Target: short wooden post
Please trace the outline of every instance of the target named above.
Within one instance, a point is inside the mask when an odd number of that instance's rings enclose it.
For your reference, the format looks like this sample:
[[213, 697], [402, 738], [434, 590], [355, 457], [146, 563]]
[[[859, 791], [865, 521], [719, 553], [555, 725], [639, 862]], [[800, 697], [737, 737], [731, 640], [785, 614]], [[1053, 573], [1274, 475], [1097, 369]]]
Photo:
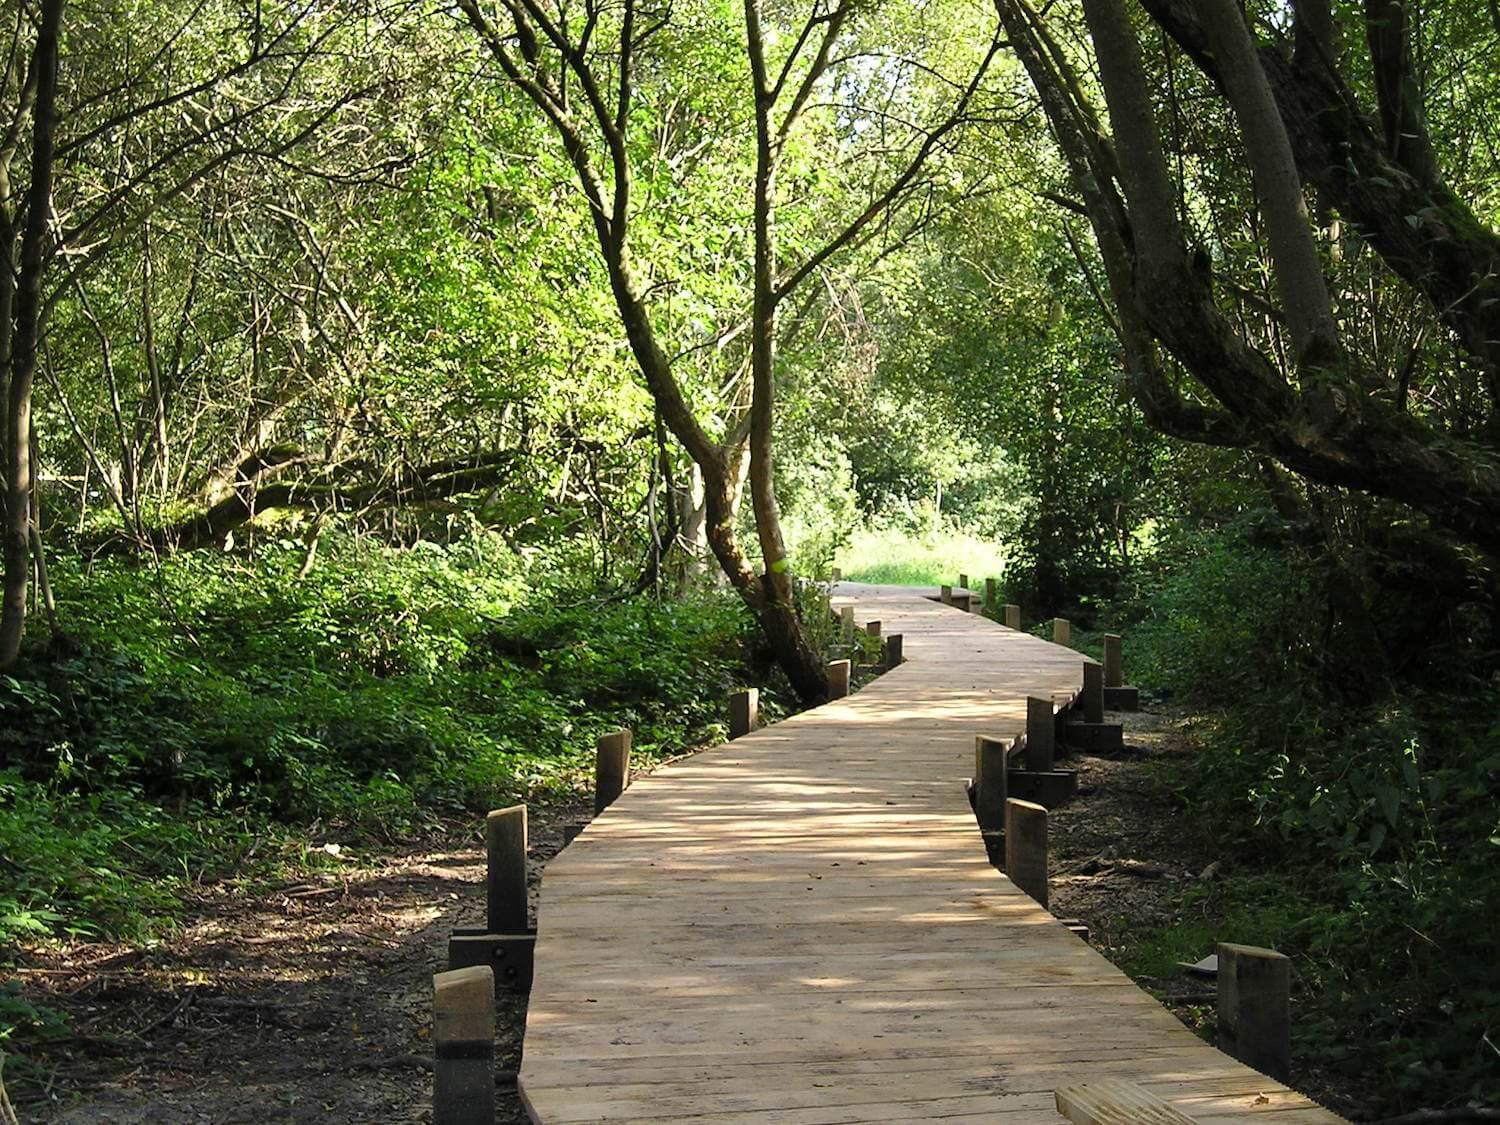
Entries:
[[881, 636], [882, 624], [879, 620], [874, 620], [867, 623], [865, 628], [868, 636], [878, 640]]
[[841, 568], [837, 567], [833, 567], [831, 570], [831, 580], [836, 583], [841, 582], [843, 577]]
[[950, 585], [940, 585], [940, 601], [944, 604], [952, 604], [953, 600], [953, 587]]
[[729, 739], [735, 739], [753, 732], [759, 726], [758, 703], [759, 689], [749, 688], [732, 693], [730, 700]]
[[970, 588], [969, 576], [966, 574], [960, 574], [958, 580], [958, 587], [968, 591]]
[[856, 627], [854, 610], [854, 606], [843, 606], [840, 610], [841, 625], [845, 636], [852, 636]]
[[984, 606], [992, 610], [998, 603], [998, 585], [996, 579], [992, 578], [986, 578], [984, 586]]
[[982, 832], [999, 832], [1004, 828], [1007, 793], [1007, 756], [1009, 747], [1006, 741], [979, 734], [975, 740], [975, 813]]
[[1217, 946], [1217, 975], [1218, 1049], [1278, 1081], [1287, 1081], [1290, 1070], [1290, 961], [1285, 955], [1263, 948], [1221, 942]]
[[632, 744], [632, 732], [626, 729], [600, 736], [596, 745], [595, 816], [602, 812], [619, 797], [629, 783], [630, 775], [629, 763]]
[[1083, 668], [1083, 687], [1081, 700], [1085, 723], [1102, 723], [1104, 719], [1104, 671], [1103, 666], [1093, 661], [1088, 661]]
[[1052, 699], [1034, 697], [1027, 697], [1027, 721], [1024, 754], [1026, 769], [1034, 771], [1048, 771], [1054, 769], [1056, 745], [1056, 727]]
[[1053, 635], [1054, 643], [1061, 645], [1071, 645], [1071, 624], [1069, 620], [1058, 617], [1053, 619]]
[[517, 934], [527, 930], [529, 922], [526, 857], [527, 847], [527, 807], [523, 804], [488, 813], [485, 826], [487, 861], [486, 895], [487, 905], [487, 931], [493, 934]]
[[889, 634], [884, 640], [885, 654], [885, 662], [887, 669], [893, 669], [904, 662], [903, 647], [903, 634]]
[[828, 688], [828, 699], [833, 700], [840, 699], [848, 696], [850, 689], [850, 683], [851, 661], [844, 659], [830, 662], [827, 666]]
[[1021, 609], [1019, 605], [1011, 604], [1004, 605], [1004, 623], [1007, 627], [1019, 631], [1021, 628]]
[[487, 964], [433, 974], [434, 996], [432, 1038], [434, 1052], [433, 1125], [494, 1125], [496, 1112], [494, 1060], [495, 1016], [494, 973]]
[[1005, 802], [1005, 873], [1014, 884], [1044, 907], [1048, 904], [1047, 851], [1047, 810], [1041, 805], [1011, 798]]
[[1122, 637], [1114, 634], [1104, 634], [1103, 645], [1104, 687], [1111, 688], [1124, 686], [1122, 658]]

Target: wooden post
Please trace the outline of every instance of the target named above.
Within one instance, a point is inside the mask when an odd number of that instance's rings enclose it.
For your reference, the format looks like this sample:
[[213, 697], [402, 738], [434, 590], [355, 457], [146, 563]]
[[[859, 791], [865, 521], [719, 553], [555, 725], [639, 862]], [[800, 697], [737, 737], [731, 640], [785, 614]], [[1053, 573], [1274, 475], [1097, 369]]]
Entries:
[[835, 583], [842, 582], [842, 572], [840, 567], [833, 567], [831, 570], [831, 580]]
[[988, 609], [993, 609], [998, 603], [997, 581], [993, 578], [986, 578], [984, 588], [984, 606]]
[[1102, 724], [1104, 720], [1104, 671], [1103, 666], [1093, 661], [1088, 661], [1083, 668], [1083, 689], [1081, 699], [1085, 722]]
[[1004, 828], [1007, 793], [1007, 764], [1008, 742], [979, 734], [975, 740], [975, 815], [983, 832], [998, 832]]
[[1217, 975], [1218, 1047], [1225, 1053], [1279, 1081], [1287, 1081], [1290, 1070], [1290, 963], [1288, 957], [1268, 949], [1228, 943], [1217, 944]]
[[850, 689], [850, 682], [851, 662], [846, 659], [830, 662], [827, 666], [827, 672], [829, 684], [828, 699], [833, 700], [840, 699], [848, 696]]
[[1124, 686], [1121, 643], [1123, 638], [1114, 634], [1106, 634], [1103, 639], [1104, 651], [1104, 687], [1111, 688]]
[[616, 800], [629, 784], [630, 774], [629, 762], [632, 744], [632, 732], [625, 729], [599, 737], [596, 746], [596, 786], [594, 806], [596, 816]]
[[494, 973], [487, 964], [433, 974], [434, 993], [432, 1039], [434, 1052], [433, 1125], [494, 1125], [496, 1112], [494, 1061], [495, 1016]]
[[748, 688], [733, 693], [730, 698], [729, 738], [734, 739], [741, 737], [757, 729], [759, 724], [758, 707], [758, 688]]
[[1059, 617], [1053, 619], [1053, 631], [1054, 643], [1061, 645], [1071, 645], [1071, 622]]
[[942, 585], [940, 588], [940, 601], [944, 604], [952, 604], [953, 600], [953, 587], [950, 585]]
[[1004, 605], [1004, 624], [1010, 628], [1019, 631], [1021, 628], [1021, 609], [1019, 605], [1011, 604]]
[[856, 628], [854, 612], [854, 606], [846, 606], [841, 607], [840, 614], [841, 623], [843, 631], [846, 636], [852, 636]]
[[1005, 871], [1008, 878], [1021, 890], [1046, 908], [1048, 901], [1047, 854], [1047, 810], [1040, 805], [1011, 798], [1005, 802]]
[[877, 620], [866, 623], [866, 631], [869, 636], [878, 640], [881, 636], [882, 627], [882, 623]]
[[1027, 771], [1048, 771], [1054, 769], [1056, 744], [1056, 729], [1053, 704], [1051, 700], [1037, 697], [1027, 697], [1027, 720], [1024, 756]]
[[904, 662], [903, 647], [903, 634], [889, 634], [885, 639], [885, 661], [887, 669], [893, 669]]
[[526, 932], [529, 922], [526, 858], [527, 846], [527, 807], [523, 804], [489, 812], [486, 818], [485, 833], [487, 857], [487, 931], [494, 934], [516, 934]]
[[967, 590], [970, 588], [969, 577], [967, 574], [960, 574], [958, 580], [958, 587]]

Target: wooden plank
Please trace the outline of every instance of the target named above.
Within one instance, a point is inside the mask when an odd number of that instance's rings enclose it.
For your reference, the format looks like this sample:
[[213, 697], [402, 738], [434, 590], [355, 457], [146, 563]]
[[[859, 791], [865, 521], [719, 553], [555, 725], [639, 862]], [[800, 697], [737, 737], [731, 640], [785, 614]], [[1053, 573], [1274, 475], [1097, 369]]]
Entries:
[[[1060, 1105], [1064, 1093], [1053, 1094], [1054, 1069], [989, 1057], [976, 1057], [965, 1060], [933, 1060], [942, 1065], [910, 1071], [902, 1064], [851, 1075], [824, 1063], [812, 1080], [769, 1088], [763, 1074], [702, 1072], [692, 1079], [674, 1082], [635, 1082], [575, 1088], [573, 1102], [557, 1120], [582, 1123], [620, 1116], [648, 1116], [668, 1120], [701, 1114], [705, 1097], [711, 1096], [720, 1107], [765, 1112], [835, 1108], [845, 1110], [900, 1104], [921, 1083], [945, 1083], [952, 1098], [970, 1097], [1001, 1090], [1010, 1097], [1023, 1096], [1027, 1107], [1044, 1110], [1053, 1096]], [[1216, 1090], [1226, 1091], [1216, 1099], [1205, 1093], [1196, 1099], [1200, 1105], [1216, 1100], [1252, 1100], [1263, 1095], [1228, 1072], [1226, 1063], [1213, 1070], [1200, 1062], [1197, 1068], [1168, 1065], [1150, 1089], [1129, 1087], [1173, 1116], [1161, 1120], [1174, 1123], [1190, 1120], [1170, 1105], [1168, 1097], [1192, 1098], [1195, 1093]], [[1138, 1074], [1151, 1066], [1137, 1058], [1096, 1061], [1089, 1066], [1091, 1090], [1119, 1084], [1107, 1080], [1116, 1073]], [[1090, 1118], [1102, 1125], [1115, 1125], [1119, 1118]], [[1124, 1118], [1150, 1125], [1157, 1117]]]
[[1055, 1099], [1057, 1111], [1074, 1125], [1192, 1125], [1192, 1119], [1134, 1083], [1121, 1080], [1103, 1080], [1056, 1090]]
[[[1040, 1082], [1056, 1073], [1059, 1054], [1044, 1043], [1020, 1061], [998, 1061], [993, 1051], [983, 1046], [970, 1051], [908, 1052], [896, 1057], [806, 1053], [793, 1057], [711, 1058], [684, 1054], [652, 1065], [635, 1059], [619, 1065], [593, 1059], [582, 1074], [576, 1065], [531, 1068], [531, 1084], [535, 1090], [554, 1085], [584, 1091], [596, 1086], [611, 1087], [634, 1086], [638, 1088], [720, 1082], [757, 1088], [764, 1087], [768, 1071], [783, 1074], [797, 1085], [821, 1085], [834, 1076], [858, 1083], [899, 1074], [905, 1081], [922, 1074], [953, 1083], [989, 1073], [1002, 1064], [1009, 1081], [1025, 1078]], [[1146, 1075], [1164, 1082], [1194, 1079], [1215, 1075], [1203, 1052], [1189, 1049], [1169, 1053], [1112, 1049], [1083, 1050], [1074, 1047], [1065, 1058], [1072, 1065], [1088, 1064], [1091, 1073], [1108, 1074], [1123, 1072]]]
[[1119, 1079], [1193, 1118], [1266, 1117], [1269, 1125], [1337, 1122], [1338, 1118], [1209, 1047], [989, 865], [962, 780], [973, 773], [975, 735], [1012, 741], [1027, 728], [1027, 696], [1070, 707], [1083, 687], [1084, 655], [927, 599], [939, 593], [843, 585], [833, 603], [902, 636], [906, 662], [851, 695], [638, 779], [545, 871], [519, 1087], [532, 1120], [549, 1125], [601, 1120], [739, 1125], [838, 1125], [880, 1121], [1059, 1122], [1054, 1091], [1090, 1079]]

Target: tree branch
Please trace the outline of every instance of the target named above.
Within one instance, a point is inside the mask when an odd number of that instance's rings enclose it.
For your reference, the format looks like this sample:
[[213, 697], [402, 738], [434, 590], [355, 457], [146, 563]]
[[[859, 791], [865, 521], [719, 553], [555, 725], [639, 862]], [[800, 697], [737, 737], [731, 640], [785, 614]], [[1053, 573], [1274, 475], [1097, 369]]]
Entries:
[[942, 139], [967, 120], [967, 108], [1000, 48], [1001, 42], [998, 36], [993, 37], [984, 58], [957, 101], [951, 114], [926, 136], [911, 160], [881, 195], [872, 202], [851, 222], [794, 270], [778, 279], [773, 290], [773, 301], [778, 304], [794, 291], [807, 277], [844, 248], [870, 223], [890, 209], [899, 199], [921, 170], [929, 157]]

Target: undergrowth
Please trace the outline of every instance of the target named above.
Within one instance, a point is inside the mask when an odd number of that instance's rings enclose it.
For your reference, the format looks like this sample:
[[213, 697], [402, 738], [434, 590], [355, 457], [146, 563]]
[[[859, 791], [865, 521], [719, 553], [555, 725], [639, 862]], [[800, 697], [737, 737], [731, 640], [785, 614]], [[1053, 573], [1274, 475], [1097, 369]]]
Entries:
[[[441, 820], [515, 799], [541, 799], [585, 785], [595, 736], [624, 725], [634, 729], [636, 759], [645, 764], [721, 738], [726, 694], [736, 686], [768, 679], [749, 614], [730, 595], [705, 594], [672, 603], [643, 598], [602, 601], [587, 591], [529, 584], [515, 567], [478, 545], [396, 551], [344, 544], [306, 577], [297, 577], [302, 553], [291, 544], [263, 549], [252, 562], [202, 554], [179, 555], [153, 567], [104, 562], [87, 574], [66, 558], [53, 568], [63, 632], [35, 643], [14, 673], [0, 678], [0, 942], [7, 946], [62, 937], [143, 939], [171, 923], [184, 889], [202, 881], [245, 876], [336, 842], [347, 849], [417, 836]], [[766, 704], [774, 711], [786, 697], [771, 682]]]
[[[1293, 958], [1295, 982], [1294, 1056], [1298, 1065], [1342, 1074], [1372, 1115], [1500, 1100], [1500, 967], [1494, 955], [1494, 903], [1500, 900], [1500, 817], [1493, 802], [1500, 780], [1500, 687], [1474, 670], [1486, 666], [1488, 607], [1462, 604], [1435, 625], [1424, 613], [1429, 591], [1419, 583], [1358, 585], [1368, 570], [1341, 560], [1266, 548], [1263, 514], [1209, 536], [1180, 535], [1142, 582], [1139, 599], [1091, 621], [1124, 633], [1128, 680], [1208, 713], [1195, 735], [1197, 753], [1161, 776], [1184, 809], [1180, 824], [1221, 860], [1222, 876], [1187, 891], [1180, 925], [1134, 938], [1129, 970], [1158, 977], [1223, 940], [1275, 947]], [[1403, 654], [1405, 669], [1381, 660], [1382, 651]], [[1358, 597], [1377, 607], [1364, 621], [1358, 618]], [[1083, 633], [1085, 650], [1098, 633]]]

